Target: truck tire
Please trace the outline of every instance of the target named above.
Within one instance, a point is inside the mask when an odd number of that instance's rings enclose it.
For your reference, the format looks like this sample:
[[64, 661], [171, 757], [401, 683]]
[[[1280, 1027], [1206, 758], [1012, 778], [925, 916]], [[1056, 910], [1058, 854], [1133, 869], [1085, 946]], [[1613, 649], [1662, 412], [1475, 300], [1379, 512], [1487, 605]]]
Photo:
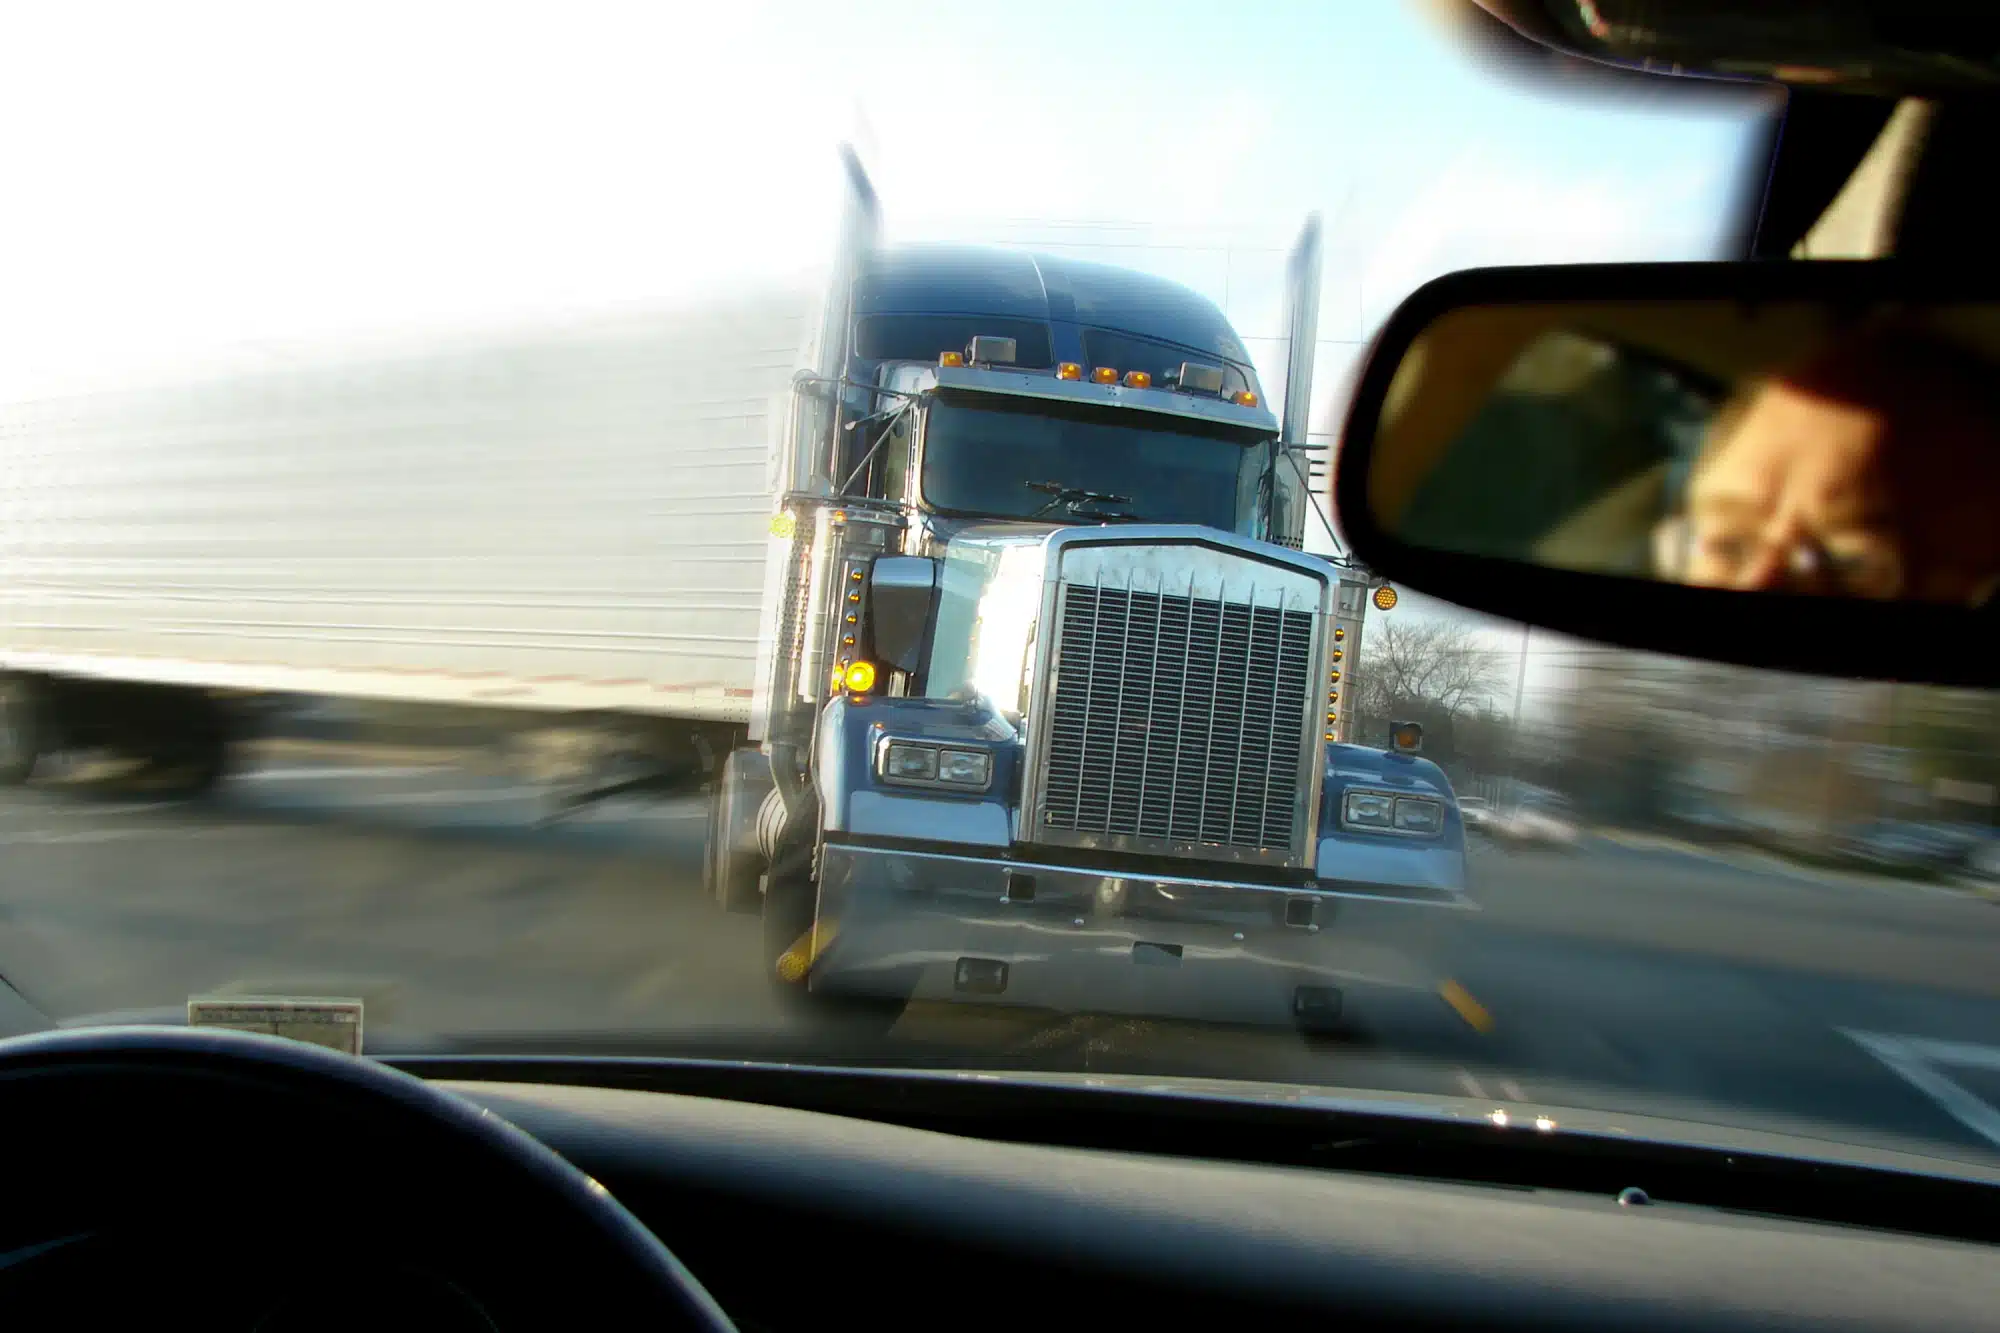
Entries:
[[211, 792], [228, 774], [231, 756], [230, 722], [221, 704], [207, 695], [192, 694], [175, 702], [171, 725], [147, 738], [141, 750], [148, 775], [176, 796], [197, 797]]
[[44, 703], [40, 691], [31, 680], [19, 677], [0, 677], [0, 785], [19, 785], [29, 780], [41, 755], [45, 729]]
[[768, 764], [756, 750], [734, 750], [725, 757], [710, 788], [706, 846], [703, 855], [704, 889], [726, 912], [747, 914], [759, 912], [762, 900], [760, 880], [765, 865], [756, 848], [756, 819], [768, 786], [768, 778], [761, 786], [756, 779], [768, 773]]

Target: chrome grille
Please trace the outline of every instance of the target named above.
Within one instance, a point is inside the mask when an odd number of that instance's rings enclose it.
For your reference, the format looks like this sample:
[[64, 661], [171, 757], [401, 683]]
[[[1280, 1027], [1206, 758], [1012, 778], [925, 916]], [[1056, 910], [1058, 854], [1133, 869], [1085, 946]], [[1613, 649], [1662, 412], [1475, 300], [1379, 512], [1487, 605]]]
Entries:
[[1063, 582], [1060, 588], [1040, 811], [1043, 829], [1242, 849], [1293, 850], [1300, 803], [1309, 775], [1304, 769], [1306, 712], [1311, 681], [1315, 613], [1194, 596]]

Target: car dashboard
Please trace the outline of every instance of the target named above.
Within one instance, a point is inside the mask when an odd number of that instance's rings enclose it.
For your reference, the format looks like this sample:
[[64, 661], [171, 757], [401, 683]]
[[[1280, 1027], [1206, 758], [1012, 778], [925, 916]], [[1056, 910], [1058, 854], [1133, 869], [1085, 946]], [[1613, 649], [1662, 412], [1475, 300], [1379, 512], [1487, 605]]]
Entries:
[[[1427, 1130], [1394, 1144], [1363, 1122], [1322, 1117], [1302, 1136], [1293, 1111], [1223, 1124], [1159, 1099], [1099, 1099], [1118, 1122], [1093, 1125], [1089, 1099], [956, 1079], [947, 1100], [965, 1111], [989, 1099], [982, 1123], [941, 1116], [926, 1083], [867, 1082], [876, 1115], [569, 1080], [578, 1070], [473, 1063], [433, 1082], [520, 1127], [600, 1182], [666, 1244], [744, 1330], [827, 1326], [1012, 1328], [1104, 1318], [1167, 1327], [1306, 1315], [1358, 1327], [1721, 1329], [1995, 1327], [2000, 1275], [1990, 1243], [1917, 1233], [1955, 1187], [1983, 1203], [1990, 1186], [1917, 1182], [1875, 1193], [1884, 1214], [1919, 1230], [1877, 1230], [1683, 1198], [1732, 1199], [1701, 1157], [1663, 1158], [1641, 1175], [1616, 1151], [1485, 1170], [1458, 1130]], [[145, 1207], [80, 1212], [74, 1201], [117, 1192], [65, 1190], [64, 1172], [17, 1177], [0, 1266], [0, 1309], [43, 1311], [50, 1326], [89, 1326], [142, 1309], [151, 1323], [272, 1331], [341, 1327], [483, 1329], [567, 1326], [561, 1283], [588, 1279], [476, 1179], [440, 1185], [433, 1199], [390, 1205], [385, 1190], [406, 1164], [357, 1161], [371, 1146], [350, 1133], [305, 1201], [183, 1174], [144, 1180]], [[1787, 1197], [1834, 1199], [1855, 1182], [1816, 1169]], [[307, 1120], [288, 1131], [306, 1146], [344, 1131]], [[185, 1142], [205, 1131], [177, 1118], [172, 1133]], [[1620, 1201], [1619, 1180], [1656, 1201]], [[1133, 1149], [1088, 1142], [1113, 1131]], [[266, 1185], [293, 1175], [273, 1159]], [[531, 1292], [530, 1272], [554, 1284]]]

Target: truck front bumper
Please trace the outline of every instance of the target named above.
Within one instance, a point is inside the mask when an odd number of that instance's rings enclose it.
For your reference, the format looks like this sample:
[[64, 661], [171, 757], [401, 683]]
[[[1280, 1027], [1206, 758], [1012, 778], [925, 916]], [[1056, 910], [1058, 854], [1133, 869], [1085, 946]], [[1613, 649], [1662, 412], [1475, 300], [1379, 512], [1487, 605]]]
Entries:
[[1330, 1019], [1360, 991], [1434, 991], [1441, 977], [1433, 943], [1439, 921], [1467, 903], [1457, 894], [1421, 899], [1173, 877], [1134, 876], [1053, 865], [829, 842], [822, 853], [818, 926], [809, 983], [814, 992], [1029, 1007], [1067, 1013], [1102, 1013], [1254, 1024], [1298, 1024]]

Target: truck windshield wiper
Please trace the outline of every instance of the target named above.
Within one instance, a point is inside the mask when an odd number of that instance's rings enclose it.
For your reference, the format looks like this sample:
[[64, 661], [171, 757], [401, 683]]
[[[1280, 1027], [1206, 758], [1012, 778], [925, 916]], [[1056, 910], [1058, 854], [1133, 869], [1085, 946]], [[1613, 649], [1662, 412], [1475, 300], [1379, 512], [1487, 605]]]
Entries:
[[[1065, 486], [1056, 482], [1031, 480], [1024, 483], [1027, 489], [1048, 494], [1053, 497], [1030, 517], [1038, 518], [1060, 505], [1075, 513], [1080, 512], [1078, 507], [1085, 504], [1129, 504], [1132, 497]], [[1136, 516], [1120, 514], [1089, 515], [1090, 517], [1131, 518]]]

